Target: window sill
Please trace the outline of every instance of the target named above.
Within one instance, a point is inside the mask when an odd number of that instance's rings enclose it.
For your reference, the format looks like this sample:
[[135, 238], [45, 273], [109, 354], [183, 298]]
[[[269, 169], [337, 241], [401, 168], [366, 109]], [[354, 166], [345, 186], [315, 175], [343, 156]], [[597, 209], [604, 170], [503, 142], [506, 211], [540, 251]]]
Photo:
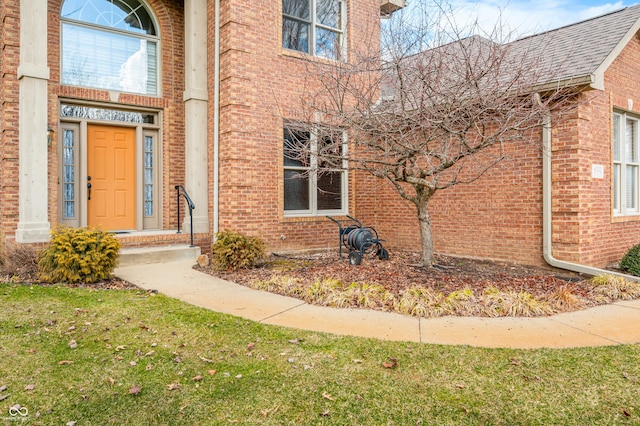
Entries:
[[330, 216], [339, 219], [346, 218], [346, 213], [328, 213], [326, 214], [314, 214], [316, 215], [309, 214], [305, 215], [301, 214], [297, 215], [289, 215], [285, 214], [282, 218], [284, 222], [291, 223], [315, 222], [326, 221], [330, 220], [325, 217]]
[[612, 216], [611, 223], [620, 223], [635, 222], [639, 222], [640, 220], [640, 213], [629, 214], [627, 215], [615, 214], [615, 212]]
[[329, 64], [334, 64], [342, 61], [335, 59], [331, 59], [313, 55], [305, 52], [293, 50], [281, 47], [280, 54], [281, 56], [294, 58], [301, 59], [309, 61], [314, 61]]

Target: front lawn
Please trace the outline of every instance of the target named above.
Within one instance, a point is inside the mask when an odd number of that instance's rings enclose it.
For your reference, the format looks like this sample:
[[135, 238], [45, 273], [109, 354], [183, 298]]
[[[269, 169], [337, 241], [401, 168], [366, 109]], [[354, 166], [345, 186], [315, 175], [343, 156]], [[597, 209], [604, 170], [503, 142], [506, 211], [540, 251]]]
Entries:
[[51, 286], [0, 284], [0, 424], [59, 425], [126, 425], [333, 424], [337, 425], [580, 424], [640, 424], [640, 345], [564, 350], [502, 350], [389, 342], [332, 335], [268, 326], [194, 307], [166, 297], [136, 290], [97, 290]]

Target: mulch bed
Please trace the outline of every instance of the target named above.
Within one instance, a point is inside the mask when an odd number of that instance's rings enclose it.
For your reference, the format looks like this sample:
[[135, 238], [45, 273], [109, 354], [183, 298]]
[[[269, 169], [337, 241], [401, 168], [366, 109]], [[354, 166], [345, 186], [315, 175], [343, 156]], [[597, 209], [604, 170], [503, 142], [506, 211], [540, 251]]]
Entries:
[[[476, 295], [483, 294], [487, 288], [492, 287], [503, 292], [527, 292], [540, 301], [561, 289], [582, 299], [581, 307], [607, 303], [590, 291], [595, 287], [587, 277], [567, 271], [550, 268], [527, 266], [510, 263], [445, 256], [436, 256], [436, 264], [429, 269], [420, 265], [420, 254], [406, 251], [393, 251], [389, 260], [380, 260], [375, 257], [366, 257], [359, 266], [350, 265], [345, 255], [341, 260], [336, 252], [300, 255], [271, 255], [261, 266], [234, 271], [221, 271], [195, 265], [196, 269], [236, 283], [249, 286], [258, 281], [267, 282], [273, 277], [285, 276], [296, 280], [304, 286], [310, 286], [315, 282], [330, 278], [346, 284], [363, 283], [380, 285], [395, 296], [401, 296], [409, 288], [421, 286], [446, 295], [469, 288]], [[122, 279], [115, 278], [97, 283], [83, 283], [67, 284], [68, 287], [108, 290], [140, 289], [136, 286]], [[34, 271], [10, 275], [0, 273], [0, 282], [19, 282], [27, 284], [50, 285], [38, 282]]]
[[246, 285], [254, 281], [266, 281], [274, 275], [285, 275], [309, 284], [325, 278], [334, 278], [344, 283], [361, 282], [380, 284], [393, 294], [400, 294], [410, 287], [424, 286], [446, 294], [468, 288], [478, 295], [491, 285], [503, 291], [525, 291], [539, 299], [563, 286], [595, 305], [595, 301], [589, 301], [589, 291], [591, 287], [587, 278], [567, 271], [499, 262], [442, 256], [437, 256], [437, 264], [431, 268], [426, 268], [420, 265], [420, 255], [413, 252], [393, 251], [389, 260], [385, 261], [374, 258], [365, 258], [359, 266], [350, 265], [346, 258], [340, 260], [337, 253], [326, 253], [314, 255], [286, 256], [271, 256], [264, 265], [255, 268], [232, 271], [213, 271], [209, 268], [197, 268], [227, 280]]
[[[106, 290], [141, 290], [138, 286], [118, 278], [114, 278], [112, 279], [94, 283], [75, 283], [63, 284], [65, 287], [74, 288], [80, 288]], [[14, 282], [27, 285], [50, 286], [54, 285], [58, 286], [62, 284], [55, 284], [42, 282], [38, 281], [35, 274], [26, 274], [21, 276], [16, 276], [0, 275], [0, 282], [7, 283]]]

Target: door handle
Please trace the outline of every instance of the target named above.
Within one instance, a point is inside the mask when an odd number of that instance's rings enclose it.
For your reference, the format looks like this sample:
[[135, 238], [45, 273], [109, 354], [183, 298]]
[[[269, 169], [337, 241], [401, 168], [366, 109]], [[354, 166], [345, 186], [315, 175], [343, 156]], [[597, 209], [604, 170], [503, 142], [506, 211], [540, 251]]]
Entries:
[[91, 192], [92, 184], [90, 183], [91, 179], [91, 176], [88, 176], [87, 179], [87, 194], [88, 200], [91, 200]]

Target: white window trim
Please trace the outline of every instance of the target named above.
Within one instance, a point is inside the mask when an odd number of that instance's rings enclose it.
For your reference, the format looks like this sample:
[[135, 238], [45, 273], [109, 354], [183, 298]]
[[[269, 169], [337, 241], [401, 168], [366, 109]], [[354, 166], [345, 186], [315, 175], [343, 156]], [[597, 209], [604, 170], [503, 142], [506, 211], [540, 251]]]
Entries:
[[[638, 134], [640, 129], [640, 118], [623, 112], [613, 112], [614, 127], [617, 119], [619, 126], [618, 136], [621, 139], [617, 142], [615, 133], [612, 128], [612, 157], [613, 161], [612, 174], [612, 207], [614, 216], [631, 216], [640, 214], [640, 143]], [[636, 186], [635, 197], [635, 206], [627, 207], [627, 170], [629, 166], [634, 168]], [[638, 159], [636, 162], [629, 161], [626, 154], [627, 130], [627, 121], [633, 121], [635, 128], [633, 143], [635, 152]], [[616, 160], [615, 156], [616, 142], [620, 153], [620, 158]], [[615, 181], [616, 166], [619, 166], [619, 175], [617, 185]]]
[[342, 169], [325, 169], [329, 172], [338, 172], [342, 173], [341, 189], [341, 199], [342, 209], [322, 210], [317, 210], [317, 190], [318, 168], [318, 159], [316, 155], [319, 130], [320, 129], [314, 126], [309, 129], [310, 134], [311, 152], [310, 164], [309, 167], [295, 166], [283, 166], [283, 179], [285, 170], [297, 170], [309, 173], [309, 209], [303, 210], [284, 210], [284, 217], [310, 217], [330, 215], [344, 215], [348, 214], [348, 181], [349, 181], [347, 153], [348, 145], [347, 134], [346, 130], [342, 132], [342, 150], [343, 154]]
[[[335, 28], [320, 24], [317, 20], [317, 16], [316, 0], [309, 0], [310, 8], [310, 20], [306, 21], [297, 17], [285, 14], [283, 10], [281, 14], [282, 17], [301, 22], [305, 22], [310, 25], [309, 42], [309, 51], [305, 52], [294, 49], [283, 47], [283, 49], [289, 52], [294, 52], [303, 53], [329, 60], [333, 60], [335, 59], [320, 55], [316, 54], [316, 30], [319, 28], [339, 33], [339, 58], [336, 60], [345, 60], [347, 52], [347, 33], [346, 29], [347, 15], [347, 6], [345, 0], [338, 0], [340, 4], [340, 20], [341, 24], [340, 28]], [[282, 44], [282, 36], [281, 38], [281, 46]]]

